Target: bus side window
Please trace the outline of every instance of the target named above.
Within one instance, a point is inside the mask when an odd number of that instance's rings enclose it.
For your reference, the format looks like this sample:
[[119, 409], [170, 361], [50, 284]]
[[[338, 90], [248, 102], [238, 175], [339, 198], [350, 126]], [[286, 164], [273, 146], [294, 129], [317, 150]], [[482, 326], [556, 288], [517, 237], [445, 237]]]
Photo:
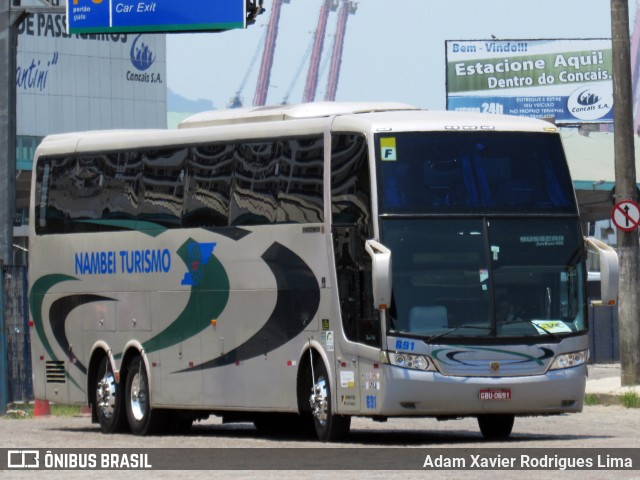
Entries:
[[371, 261], [364, 248], [365, 243], [371, 234], [371, 200], [369, 167], [366, 138], [360, 135], [346, 134], [335, 134], [332, 139], [332, 167], [331, 177], [332, 199], [332, 230], [342, 321], [345, 334], [349, 340], [375, 346], [380, 346], [380, 322], [379, 313], [373, 307], [371, 268]]
[[323, 221], [323, 180], [324, 142], [321, 136], [293, 138], [281, 141], [282, 146], [278, 164], [279, 187], [278, 191], [276, 219], [277, 223], [319, 223]]
[[165, 227], [176, 228], [180, 226], [183, 208], [187, 159], [188, 150], [184, 148], [165, 148], [161, 149], [147, 149], [140, 152], [140, 158], [142, 162], [142, 177], [138, 186], [139, 201], [138, 206], [138, 220], [159, 224]]
[[310, 136], [279, 140], [264, 140], [238, 143], [236, 148], [233, 180], [231, 190], [230, 225], [261, 225], [277, 223], [319, 223], [323, 221], [323, 142], [321, 136]]
[[38, 203], [36, 209], [36, 230], [38, 234], [50, 234], [113, 231], [125, 228], [114, 224], [109, 224], [100, 220], [135, 220], [137, 213], [137, 193], [138, 175], [127, 176], [128, 171], [121, 158], [124, 154], [110, 153], [90, 155], [53, 157], [44, 159], [38, 162], [37, 170], [36, 197]]
[[188, 167], [187, 194], [185, 200], [185, 211], [183, 215], [183, 227], [227, 227], [229, 219], [230, 192], [234, 169], [234, 157], [235, 145], [231, 143], [217, 143], [219, 144], [200, 145], [191, 149], [189, 154]]
[[230, 225], [237, 226], [275, 224], [276, 218], [277, 198], [279, 186], [278, 169], [279, 143], [271, 140], [259, 140], [257, 141], [238, 143], [235, 152], [236, 157], [234, 175], [231, 190], [230, 217]]

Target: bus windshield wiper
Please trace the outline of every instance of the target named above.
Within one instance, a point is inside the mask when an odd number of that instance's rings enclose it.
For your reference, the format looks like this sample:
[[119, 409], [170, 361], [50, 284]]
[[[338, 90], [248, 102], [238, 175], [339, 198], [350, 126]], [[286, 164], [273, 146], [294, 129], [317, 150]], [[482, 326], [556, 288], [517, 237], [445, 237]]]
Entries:
[[493, 327], [489, 326], [482, 326], [465, 324], [460, 326], [449, 329], [449, 330], [437, 335], [429, 337], [424, 341], [427, 343], [431, 343], [436, 340], [443, 337], [447, 336], [454, 332], [458, 331], [458, 330], [467, 328], [470, 329], [480, 329], [489, 330]]
[[[436, 340], [449, 335], [459, 330], [467, 328], [470, 329], [479, 329], [488, 330], [492, 328], [491, 326], [480, 326], [471, 324], [465, 324], [448, 330], [440, 334], [429, 337], [424, 341], [427, 343], [432, 343]], [[516, 324], [527, 323], [531, 325], [535, 328], [535, 324], [534, 324], [529, 320], [515, 320], [513, 321], [508, 321], [498, 322], [496, 325], [498, 326], [510, 324]], [[554, 340], [558, 341], [559, 339], [558, 335], [552, 332], [542, 328], [538, 329], [536, 327], [536, 331], [542, 330], [545, 334], [551, 336]]]

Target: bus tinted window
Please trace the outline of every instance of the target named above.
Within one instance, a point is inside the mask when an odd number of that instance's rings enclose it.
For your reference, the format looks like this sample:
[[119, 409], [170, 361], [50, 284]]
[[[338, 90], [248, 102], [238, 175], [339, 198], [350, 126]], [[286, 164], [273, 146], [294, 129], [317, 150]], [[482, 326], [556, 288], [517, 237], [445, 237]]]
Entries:
[[[331, 178], [332, 198], [332, 224], [357, 224], [366, 228], [370, 222], [370, 180], [366, 137], [359, 135], [345, 135], [335, 135], [332, 139], [332, 174]], [[369, 235], [368, 231], [364, 231], [364, 236]]]
[[126, 220], [136, 219], [138, 200], [138, 186], [142, 175], [139, 166], [139, 157], [114, 153], [101, 155], [89, 156], [49, 158], [39, 163], [37, 168], [36, 219], [36, 229], [38, 233], [65, 233], [114, 230], [119, 228], [108, 221], [113, 219]]
[[279, 163], [279, 143], [274, 141], [264, 141], [239, 145], [236, 150], [237, 160], [234, 180], [232, 190], [232, 203], [230, 221], [231, 225], [250, 225], [275, 223], [276, 217], [277, 200], [279, 187], [278, 171]]
[[42, 234], [131, 229], [197, 227], [222, 227], [230, 225], [258, 225], [276, 223], [304, 223], [323, 222], [323, 136], [288, 139], [194, 145], [190, 146], [102, 153], [91, 155], [41, 158], [37, 167], [37, 186], [36, 233]]
[[575, 211], [570, 178], [558, 136], [541, 133], [483, 132], [421, 132], [378, 136], [377, 145], [382, 213], [418, 213], [422, 212], [490, 209], [500, 211]]
[[188, 194], [185, 200], [186, 206], [183, 221], [185, 227], [221, 227], [228, 226], [231, 185], [234, 169], [234, 153], [235, 149], [233, 144], [198, 145], [190, 150], [187, 187]]
[[[585, 332], [587, 325], [584, 309], [584, 264], [579, 248], [581, 235], [578, 219], [494, 219], [487, 221], [475, 218], [442, 219], [390, 218], [382, 221], [382, 239], [393, 252], [393, 277], [392, 328], [400, 332], [431, 336], [445, 334], [447, 338], [477, 337], [549, 336], [547, 326], [557, 335]], [[503, 301], [508, 302], [506, 312], [501, 311]]]
[[142, 177], [140, 185], [140, 201], [138, 207], [138, 218], [144, 221], [162, 225], [167, 227], [180, 226], [183, 206], [184, 188], [187, 163], [186, 165], [187, 148], [179, 149], [147, 150], [140, 152], [142, 164]]
[[323, 216], [323, 140], [321, 136], [256, 142], [237, 145], [235, 178], [232, 184], [230, 224], [235, 225], [250, 225], [270, 223], [305, 223], [322, 222]]
[[343, 326], [346, 337], [350, 340], [374, 346], [380, 346], [380, 319], [378, 311], [373, 308], [371, 269], [371, 259], [364, 249], [365, 241], [370, 238], [371, 226], [371, 211], [369, 159], [366, 139], [363, 135], [337, 134], [332, 137], [332, 169], [331, 182], [332, 204], [332, 228], [340, 305]]
[[323, 140], [320, 136], [311, 138], [293, 139], [282, 142], [282, 151], [279, 164], [279, 184], [277, 222], [283, 222], [306, 223], [323, 222], [323, 168], [324, 157]]

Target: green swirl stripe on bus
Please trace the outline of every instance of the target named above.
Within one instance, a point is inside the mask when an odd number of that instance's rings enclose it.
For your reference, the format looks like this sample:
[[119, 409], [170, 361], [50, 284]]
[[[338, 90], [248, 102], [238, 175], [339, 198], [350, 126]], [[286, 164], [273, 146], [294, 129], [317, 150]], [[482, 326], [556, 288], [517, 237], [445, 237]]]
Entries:
[[[46, 292], [53, 286], [59, 283], [72, 280], [79, 280], [74, 277], [62, 274], [50, 274], [42, 277], [35, 281], [30, 291], [29, 299], [29, 303], [35, 330], [46, 352], [53, 361], [57, 361], [58, 357], [54, 353], [44, 331], [42, 308]], [[67, 370], [66, 376], [71, 382], [83, 391], [85, 390], [71, 377]]]
[[[221, 263], [215, 256], [211, 255], [207, 260], [200, 263], [197, 268], [199, 281], [192, 285], [188, 302], [181, 314], [165, 329], [142, 344], [147, 353], [172, 346], [196, 335], [209, 326], [212, 319], [216, 319], [224, 309], [228, 301], [229, 295], [229, 279]], [[30, 300], [30, 306], [37, 335], [50, 358], [55, 362], [58, 358], [45, 334], [42, 309], [46, 292], [59, 283], [72, 280], [77, 282], [77, 278], [62, 274], [50, 274], [42, 277], [35, 282], [31, 289]], [[192, 239], [183, 244], [177, 252], [189, 271], [193, 274], [193, 266], [189, 262], [189, 246], [195, 244]], [[114, 358], [120, 358], [123, 353], [118, 353]]]
[[155, 237], [165, 232], [167, 228], [159, 224], [151, 222], [138, 220], [105, 219], [95, 220], [85, 219], [83, 220], [78, 220], [78, 223], [86, 223], [100, 225], [104, 225], [112, 227], [118, 227], [122, 229], [139, 231], [152, 237]]
[[50, 288], [58, 283], [71, 280], [78, 280], [77, 278], [62, 274], [51, 274], [39, 278], [33, 285], [30, 292], [29, 299], [30, 309], [32, 314], [35, 330], [45, 350], [52, 360], [58, 360], [52, 349], [44, 331], [42, 311], [42, 307], [46, 293]]
[[[200, 281], [192, 286], [189, 300], [185, 308], [177, 318], [166, 328], [160, 333], [143, 343], [143, 347], [147, 353], [167, 348], [196, 335], [211, 325], [211, 320], [217, 318], [225, 308], [229, 297], [229, 280], [224, 268], [220, 262], [215, 256], [211, 255], [207, 262], [201, 262], [199, 266], [199, 275]], [[189, 245], [195, 243], [192, 239], [183, 244], [177, 252], [189, 270]]]

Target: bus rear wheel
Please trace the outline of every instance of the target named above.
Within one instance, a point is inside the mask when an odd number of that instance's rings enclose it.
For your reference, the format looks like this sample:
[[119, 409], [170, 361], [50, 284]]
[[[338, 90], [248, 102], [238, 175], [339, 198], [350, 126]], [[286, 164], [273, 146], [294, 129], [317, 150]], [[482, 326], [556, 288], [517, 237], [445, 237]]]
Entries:
[[334, 414], [331, 398], [331, 388], [326, 368], [322, 360], [316, 360], [314, 367], [314, 371], [315, 377], [312, 382], [312, 392], [310, 398], [311, 410], [318, 439], [324, 442], [330, 442], [340, 440], [349, 433], [351, 417], [338, 415]]
[[99, 424], [103, 433], [114, 433], [123, 430], [125, 425], [125, 419], [123, 411], [122, 386], [116, 382], [114, 373], [108, 358], [105, 356], [101, 361], [98, 368], [96, 377], [95, 398], [95, 408]]
[[148, 435], [156, 432], [158, 428], [160, 411], [155, 410], [151, 407], [148, 377], [144, 363], [140, 356], [136, 356], [131, 362], [127, 372], [125, 395], [125, 403], [128, 422], [132, 432], [137, 435]]
[[485, 440], [500, 440], [508, 438], [511, 434], [514, 423], [514, 415], [504, 414], [488, 414], [486, 415], [480, 415], [477, 417], [480, 430]]

